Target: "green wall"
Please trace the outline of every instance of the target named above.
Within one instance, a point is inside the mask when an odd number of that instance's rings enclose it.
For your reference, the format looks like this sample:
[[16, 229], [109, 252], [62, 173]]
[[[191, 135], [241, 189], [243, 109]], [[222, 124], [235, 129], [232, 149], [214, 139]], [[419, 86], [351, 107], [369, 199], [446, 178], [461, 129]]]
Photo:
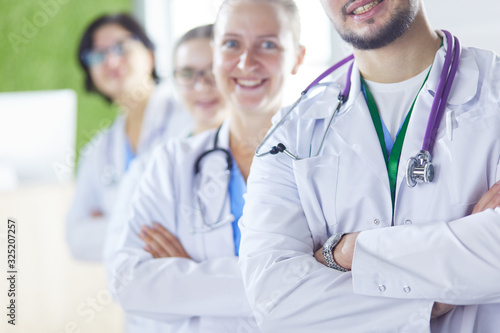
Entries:
[[104, 13], [121, 11], [130, 12], [132, 0], [0, 0], [0, 92], [38, 90], [64, 89], [69, 88], [75, 90], [78, 96], [78, 107], [76, 149], [81, 148], [90, 138], [93, 134], [114, 117], [116, 110], [97, 95], [86, 93], [83, 87], [83, 74], [78, 65], [76, 52], [79, 40], [86, 26], [95, 18]]

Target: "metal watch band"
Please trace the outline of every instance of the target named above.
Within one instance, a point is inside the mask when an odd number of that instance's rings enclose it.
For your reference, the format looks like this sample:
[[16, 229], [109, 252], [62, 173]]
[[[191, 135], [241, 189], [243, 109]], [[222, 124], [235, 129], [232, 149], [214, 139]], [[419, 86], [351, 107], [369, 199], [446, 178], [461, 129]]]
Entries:
[[342, 237], [346, 233], [337, 233], [333, 235], [324, 243], [322, 253], [328, 267], [331, 268], [338, 270], [342, 272], [345, 272], [350, 271], [349, 270], [342, 267], [335, 262], [333, 255], [333, 250], [335, 247], [340, 241]]

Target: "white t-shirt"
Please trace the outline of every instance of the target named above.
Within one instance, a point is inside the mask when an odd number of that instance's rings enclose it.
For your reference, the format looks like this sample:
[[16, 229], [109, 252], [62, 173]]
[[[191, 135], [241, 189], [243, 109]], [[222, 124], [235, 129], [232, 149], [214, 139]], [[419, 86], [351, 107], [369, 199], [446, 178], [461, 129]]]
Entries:
[[399, 130], [413, 102], [429, 71], [429, 67], [419, 74], [405, 81], [394, 83], [381, 83], [365, 80], [366, 83], [375, 100], [380, 116], [391, 136], [394, 142]]

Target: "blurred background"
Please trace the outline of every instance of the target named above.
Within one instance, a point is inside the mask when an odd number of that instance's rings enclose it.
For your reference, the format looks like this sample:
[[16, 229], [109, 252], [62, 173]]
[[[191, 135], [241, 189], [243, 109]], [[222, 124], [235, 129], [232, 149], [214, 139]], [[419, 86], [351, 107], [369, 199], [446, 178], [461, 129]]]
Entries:
[[[22, 0], [0, 0], [0, 170], [0, 306], [5, 309], [7, 285], [5, 277], [7, 217], [14, 218], [18, 224], [18, 313], [16, 326], [7, 325], [4, 310], [0, 312], [0, 332], [121, 332], [123, 315], [106, 290], [104, 271], [101, 265], [79, 262], [71, 258], [64, 237], [64, 221], [74, 190], [74, 172], [79, 150], [97, 133], [112, 122], [118, 110], [98, 96], [86, 93], [83, 86], [83, 74], [78, 66], [76, 52], [78, 43], [85, 28], [93, 19], [105, 13], [128, 12], [140, 21], [156, 45], [156, 59], [158, 71], [163, 81], [171, 82], [172, 46], [177, 38], [190, 28], [213, 22], [220, 0]], [[486, 0], [468, 1], [432, 0], [425, 3], [431, 22], [435, 28], [445, 28], [460, 38], [463, 45], [480, 47], [500, 52], [500, 22], [495, 15], [500, 4]], [[287, 89], [286, 102], [291, 103], [304, 87], [328, 66], [349, 53], [348, 47], [341, 42], [333, 30], [318, 1], [310, 0], [297, 0], [302, 19], [302, 42], [307, 48], [305, 63]]]

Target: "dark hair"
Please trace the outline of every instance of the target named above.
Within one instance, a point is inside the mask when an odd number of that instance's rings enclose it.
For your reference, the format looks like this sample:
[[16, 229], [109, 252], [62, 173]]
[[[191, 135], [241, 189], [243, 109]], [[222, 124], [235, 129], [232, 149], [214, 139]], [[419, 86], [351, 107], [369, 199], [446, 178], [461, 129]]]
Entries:
[[212, 39], [213, 35], [213, 24], [210, 24], [201, 26], [192, 29], [183, 34], [176, 43], [174, 47], [173, 58], [175, 63], [176, 59], [176, 54], [179, 47], [183, 44], [191, 40], [196, 39]]
[[[103, 26], [110, 24], [117, 24], [133, 34], [146, 48], [154, 52], [155, 47], [151, 40], [147, 36], [144, 30], [137, 21], [127, 14], [119, 13], [118, 14], [104, 15], [93, 21], [86, 29], [81, 39], [78, 50], [78, 60], [85, 73], [85, 87], [88, 92], [94, 92], [103, 96], [108, 102], [112, 101], [109, 97], [97, 90], [91, 78], [89, 68], [83, 60], [83, 54], [86, 52], [91, 50], [93, 46], [93, 36], [96, 31]], [[155, 66], [153, 66], [152, 77], [157, 84], [159, 82], [159, 78], [157, 74]]]

